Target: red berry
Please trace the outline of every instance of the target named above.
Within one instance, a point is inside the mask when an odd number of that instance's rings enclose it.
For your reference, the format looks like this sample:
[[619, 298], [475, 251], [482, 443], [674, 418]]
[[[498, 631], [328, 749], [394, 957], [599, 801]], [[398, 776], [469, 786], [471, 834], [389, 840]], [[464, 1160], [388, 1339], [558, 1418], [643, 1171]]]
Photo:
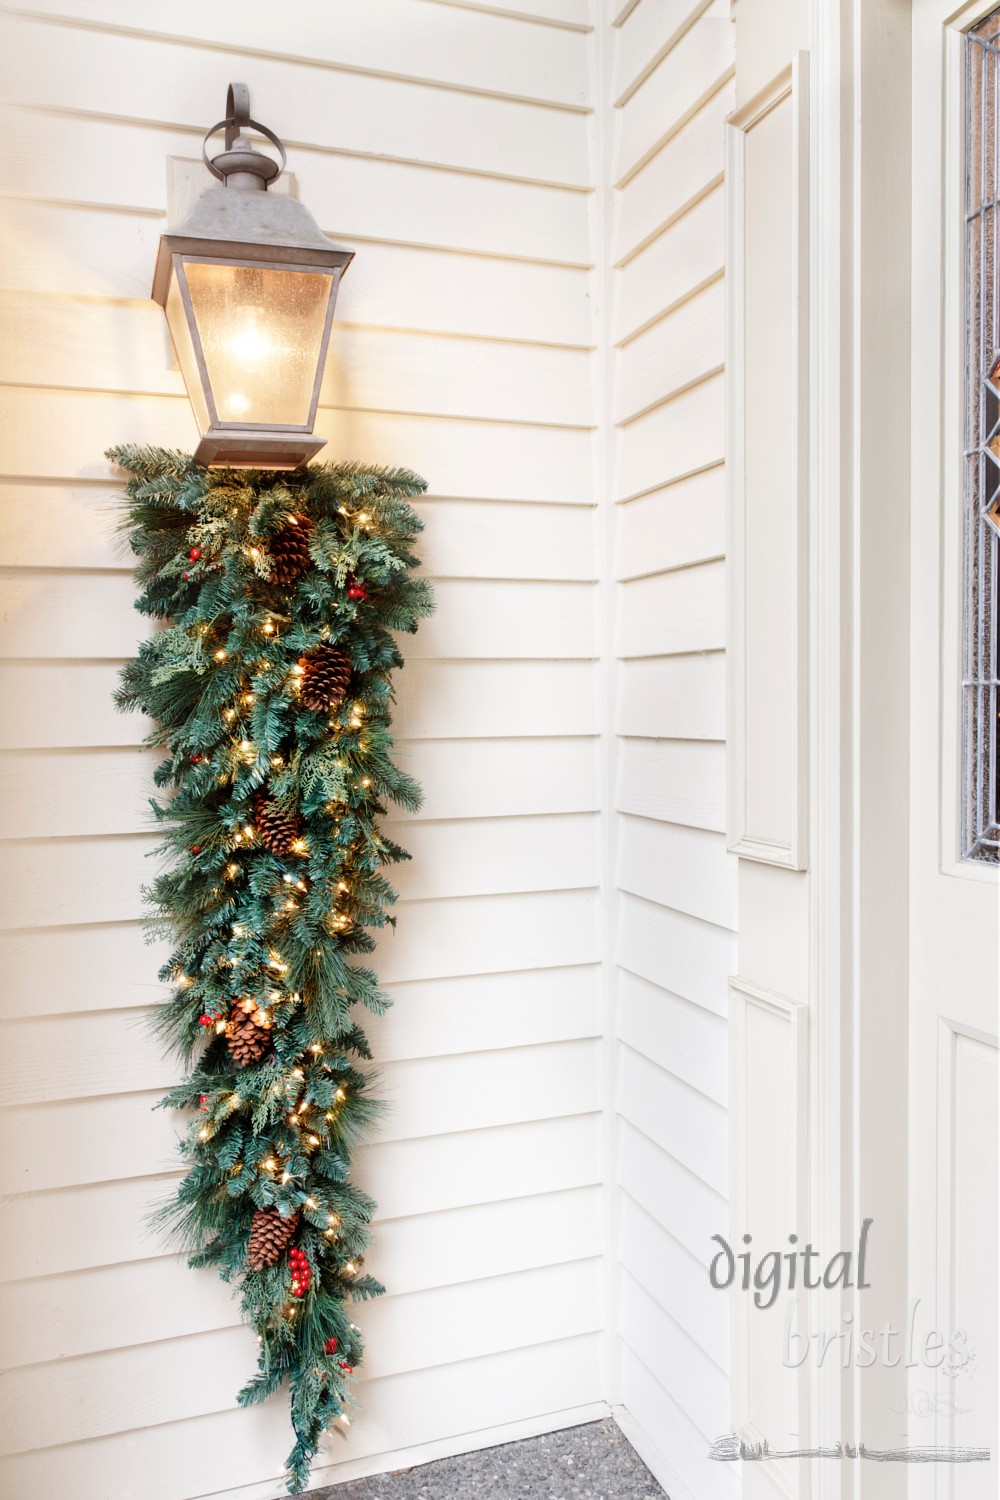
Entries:
[[337, 1352], [338, 1346], [338, 1340], [335, 1336], [331, 1336], [326, 1342], [324, 1348], [324, 1352], [328, 1354], [333, 1354]]
[[353, 585], [348, 590], [348, 598], [352, 600], [363, 600], [367, 598], [367, 593], [365, 588], [361, 585]]
[[188, 571], [184, 571], [183, 576], [184, 581], [188, 581], [190, 578], [190, 574]]
[[353, 1373], [353, 1366], [346, 1362], [342, 1361], [339, 1363], [339, 1367], [347, 1373]]
[[191, 759], [192, 763], [197, 764], [202, 760], [202, 756], [199, 754], [192, 754]]
[[202, 555], [202, 549], [196, 546], [189, 549], [189, 557], [191, 561], [197, 561], [201, 559]]
[[199, 1024], [203, 1027], [211, 1027], [214, 1023], [212, 1017], [206, 1014], [204, 1014], [199, 1017]]
[[193, 855], [198, 855], [202, 850], [202, 846], [199, 844], [195, 844], [190, 847], [190, 853]]

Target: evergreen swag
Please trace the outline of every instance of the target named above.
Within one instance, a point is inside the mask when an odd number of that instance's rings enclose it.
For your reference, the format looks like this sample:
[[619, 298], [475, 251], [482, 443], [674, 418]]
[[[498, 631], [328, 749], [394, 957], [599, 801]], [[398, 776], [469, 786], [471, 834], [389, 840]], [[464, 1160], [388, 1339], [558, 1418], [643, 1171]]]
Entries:
[[378, 828], [387, 801], [416, 808], [420, 789], [390, 759], [390, 673], [403, 662], [393, 632], [413, 631], [432, 606], [429, 586], [411, 575], [420, 521], [407, 501], [426, 487], [413, 473], [333, 463], [284, 473], [203, 469], [182, 453], [121, 445], [107, 455], [129, 473], [122, 526], [138, 559], [139, 611], [165, 621], [124, 669], [116, 703], [156, 721], [150, 742], [167, 751], [154, 780], [169, 796], [152, 804], [171, 864], [144, 893], [178, 945], [161, 975], [175, 990], [155, 1022], [160, 1035], [191, 1071], [161, 1106], [196, 1110], [180, 1149], [191, 1164], [175, 1196], [156, 1216], [187, 1245], [192, 1266], [216, 1265], [223, 1280], [240, 1279], [243, 1317], [260, 1338], [259, 1371], [238, 1395], [242, 1405], [265, 1400], [288, 1378], [295, 1443], [288, 1460], [288, 1489], [303, 1489], [323, 1430], [351, 1404], [349, 1376], [362, 1359], [362, 1336], [345, 1314], [345, 1301], [381, 1295], [381, 1284], [360, 1270], [375, 1203], [349, 1181], [350, 1154], [379, 1109], [357, 1060], [372, 1056], [353, 1006], [381, 1013], [388, 1003], [371, 971], [349, 960], [374, 948], [371, 930], [394, 920], [385, 910], [396, 898], [380, 867], [408, 856]]

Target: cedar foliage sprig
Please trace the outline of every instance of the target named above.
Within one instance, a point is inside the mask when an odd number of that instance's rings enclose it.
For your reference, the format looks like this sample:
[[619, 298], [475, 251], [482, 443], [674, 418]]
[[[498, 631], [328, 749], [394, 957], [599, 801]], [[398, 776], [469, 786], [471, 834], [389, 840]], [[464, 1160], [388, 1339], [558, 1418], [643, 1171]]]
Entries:
[[[137, 560], [138, 611], [166, 622], [123, 669], [116, 700], [122, 710], [142, 710], [154, 723], [147, 742], [165, 753], [154, 776], [162, 797], [151, 801], [165, 863], [145, 892], [156, 925], [170, 931], [176, 948], [160, 975], [173, 991], [154, 1021], [162, 1041], [190, 1070], [161, 1106], [194, 1111], [180, 1146], [189, 1169], [156, 1221], [174, 1231], [198, 1265], [240, 1282], [243, 1316], [260, 1337], [259, 1369], [238, 1397], [246, 1405], [265, 1399], [289, 1380], [295, 1441], [286, 1470], [290, 1493], [304, 1488], [323, 1430], [351, 1405], [350, 1374], [363, 1360], [362, 1334], [346, 1315], [345, 1302], [380, 1295], [381, 1285], [361, 1270], [375, 1203], [349, 1181], [351, 1155], [379, 1111], [361, 1062], [372, 1056], [355, 1008], [381, 1013], [389, 1003], [372, 971], [356, 960], [370, 951], [396, 897], [382, 867], [409, 856], [380, 830], [387, 803], [417, 808], [420, 789], [392, 760], [391, 673], [404, 663], [394, 634], [414, 630], [433, 605], [412, 545], [423, 525], [408, 501], [426, 487], [409, 471], [333, 463], [287, 472], [204, 470], [185, 454], [127, 444], [107, 455], [128, 474], [121, 528]], [[300, 658], [324, 642], [349, 656], [352, 677], [342, 702], [325, 712], [309, 710], [299, 698]], [[247, 1247], [255, 1212], [273, 1208], [296, 1221], [293, 1239], [308, 1266], [296, 1295], [287, 1253], [260, 1271], [247, 1268]], [[299, 521], [307, 521], [308, 567], [290, 584], [275, 583], [268, 541]], [[270, 853], [254, 827], [255, 809], [266, 805], [288, 815], [301, 835], [287, 854]], [[263, 1030], [267, 1049], [233, 1047], [247, 1065], [238, 1067], [226, 1039], [251, 1027], [240, 1008]], [[347, 580], [363, 583], [364, 598], [348, 598]]]

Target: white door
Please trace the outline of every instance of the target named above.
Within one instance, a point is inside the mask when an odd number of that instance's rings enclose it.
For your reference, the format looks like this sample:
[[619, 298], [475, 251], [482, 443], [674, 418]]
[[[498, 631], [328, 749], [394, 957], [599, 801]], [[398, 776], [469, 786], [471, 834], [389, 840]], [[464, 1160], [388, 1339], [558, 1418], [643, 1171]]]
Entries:
[[984, 514], [1000, 487], [1000, 442], [993, 430], [1000, 416], [1000, 377], [986, 379], [1000, 359], [1000, 7], [978, 3], [959, 11], [946, 0], [913, 0], [913, 141], [910, 881], [910, 1059], [909, 1293], [918, 1329], [939, 1331], [954, 1350], [935, 1369], [918, 1347], [909, 1373], [910, 1441], [993, 1449], [992, 1463], [914, 1465], [909, 1493], [992, 1500], [997, 1496], [997, 1201], [998, 827], [997, 783], [1000, 777], [997, 578], [1000, 535]]

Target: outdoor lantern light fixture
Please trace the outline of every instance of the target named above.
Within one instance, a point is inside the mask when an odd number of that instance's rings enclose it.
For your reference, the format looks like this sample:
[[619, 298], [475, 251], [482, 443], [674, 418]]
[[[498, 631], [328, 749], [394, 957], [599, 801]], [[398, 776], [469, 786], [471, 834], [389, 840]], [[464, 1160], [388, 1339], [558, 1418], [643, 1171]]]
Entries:
[[[278, 136], [250, 118], [248, 89], [239, 83], [229, 86], [226, 118], [206, 133], [203, 146], [204, 162], [221, 184], [204, 191], [184, 220], [160, 239], [152, 296], [163, 308], [187, 391], [202, 435], [194, 457], [205, 465], [281, 469], [298, 467], [325, 444], [312, 433], [338, 287], [354, 252], [337, 247], [321, 232], [308, 210], [291, 197], [266, 191], [283, 169], [287, 157]], [[251, 128], [267, 138], [280, 152], [280, 163], [257, 149], [243, 132]], [[224, 128], [225, 151], [211, 159], [207, 153], [208, 139]]]

